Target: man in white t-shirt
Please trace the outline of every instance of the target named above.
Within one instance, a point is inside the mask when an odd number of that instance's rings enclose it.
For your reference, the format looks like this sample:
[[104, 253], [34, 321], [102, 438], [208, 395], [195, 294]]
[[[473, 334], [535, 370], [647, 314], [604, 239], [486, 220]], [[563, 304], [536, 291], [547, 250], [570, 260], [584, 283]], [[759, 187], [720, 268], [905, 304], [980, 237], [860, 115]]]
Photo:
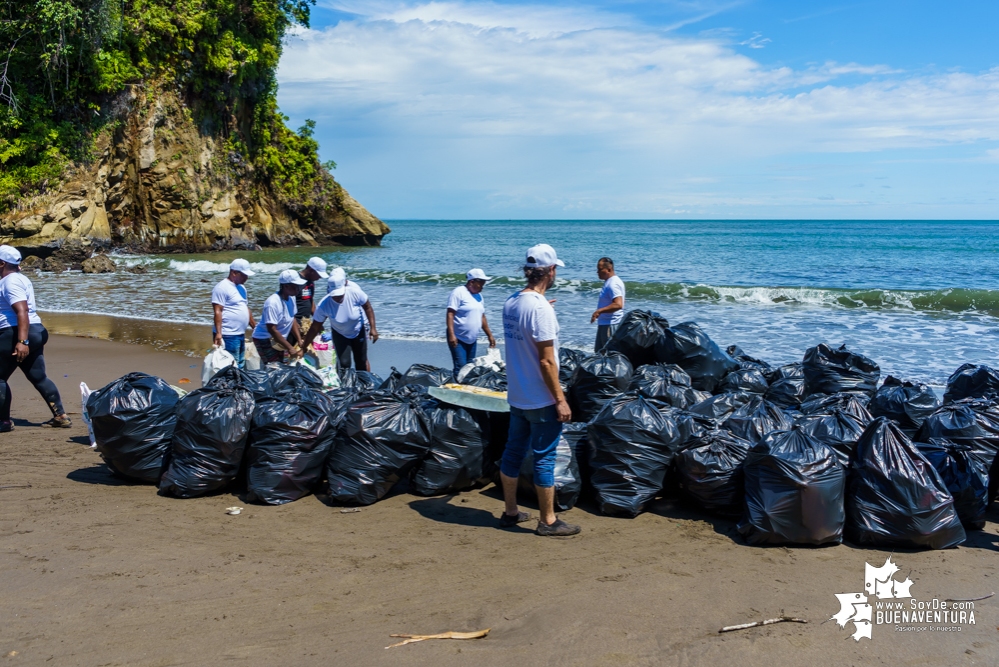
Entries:
[[297, 359], [305, 348], [295, 348], [288, 339], [300, 340], [301, 336], [295, 316], [297, 309], [295, 300], [299, 290], [306, 282], [294, 269], [286, 269], [279, 276], [279, 290], [267, 298], [264, 303], [261, 319], [253, 331], [253, 342], [263, 363], [279, 363], [287, 359]]
[[456, 376], [461, 368], [476, 358], [477, 342], [480, 332], [485, 332], [488, 339], [490, 348], [496, 347], [496, 342], [489, 327], [485, 313], [484, 303], [481, 292], [489, 279], [481, 269], [475, 268], [466, 273], [466, 284], [455, 288], [450, 294], [447, 305], [446, 324], [447, 341], [453, 360], [454, 373]]
[[248, 278], [255, 275], [246, 259], [236, 259], [230, 264], [229, 275], [215, 286], [212, 292], [212, 301], [214, 313], [213, 339], [214, 345], [221, 346], [234, 357], [239, 368], [245, 368], [245, 331], [255, 326], [254, 318], [248, 306], [247, 295], [244, 285]]
[[378, 336], [374, 311], [367, 296], [356, 284], [349, 282], [343, 269], [338, 267], [331, 270], [328, 285], [328, 294], [315, 308], [311, 325], [302, 342], [303, 349], [307, 348], [322, 330], [325, 322], [330, 321], [332, 336], [339, 367], [345, 369], [350, 368], [352, 356], [356, 370], [370, 370], [370, 364], [367, 358], [367, 340], [369, 336], [373, 344], [378, 340]]
[[504, 304], [503, 315], [510, 422], [509, 434], [501, 462], [501, 477], [506, 507], [500, 521], [500, 527], [511, 527], [530, 519], [530, 515], [519, 510], [516, 497], [520, 470], [528, 449], [533, 452], [534, 480], [540, 512], [536, 533], [546, 536], [565, 536], [578, 534], [581, 527], [569, 524], [558, 518], [554, 511], [554, 464], [563, 422], [571, 421], [571, 412], [559, 382], [558, 336], [559, 327], [553, 307], [545, 297], [546, 291], [555, 284], [557, 267], [565, 265], [548, 244], [540, 244], [528, 249], [524, 269], [527, 287], [508, 298]]
[[591, 323], [596, 322], [598, 326], [594, 351], [599, 352], [613, 336], [624, 316], [625, 287], [624, 283], [616, 274], [613, 261], [606, 256], [598, 260], [597, 275], [604, 283], [598, 298], [598, 307], [591, 316]]

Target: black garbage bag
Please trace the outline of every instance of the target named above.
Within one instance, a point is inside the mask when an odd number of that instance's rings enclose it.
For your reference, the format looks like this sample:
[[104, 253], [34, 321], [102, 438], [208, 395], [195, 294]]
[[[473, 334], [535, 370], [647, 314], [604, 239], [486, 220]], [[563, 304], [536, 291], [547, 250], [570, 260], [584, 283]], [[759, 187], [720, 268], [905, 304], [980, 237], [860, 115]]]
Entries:
[[483, 463], [482, 482], [487, 483], [491, 481], [498, 483], [499, 463], [505, 449], [509, 434], [510, 416], [509, 412], [490, 412], [479, 410], [469, 409], [468, 411], [479, 426], [485, 436], [486, 442]]
[[273, 363], [266, 366], [272, 389], [275, 395], [289, 388], [307, 388], [322, 390], [324, 386], [322, 378], [318, 376], [316, 372], [300, 364], [279, 364]]
[[242, 371], [244, 385], [253, 395], [255, 400], [274, 396], [275, 392], [272, 384], [270, 375], [264, 367], [260, 369], [251, 371]]
[[329, 400], [331, 424], [331, 428], [336, 429], [340, 426], [350, 406], [360, 398], [360, 395], [356, 389], [342, 387], [324, 391]]
[[430, 431], [430, 448], [425, 458], [419, 462], [413, 472], [411, 490], [418, 495], [429, 496], [461, 491], [473, 487], [483, 475], [483, 463], [487, 442], [487, 436], [468, 410], [435, 401], [422, 407], [429, 417]]
[[693, 388], [703, 391], [713, 392], [718, 384], [726, 374], [738, 368], [739, 364], [706, 335], [695, 322], [685, 322], [667, 329], [655, 347], [656, 360], [663, 363], [677, 364], [687, 372], [691, 378]]
[[946, 390], [944, 396], [944, 404], [967, 398], [985, 398], [999, 393], [999, 372], [987, 366], [970, 364], [963, 364], [948, 378]]
[[847, 498], [847, 538], [856, 544], [880, 547], [926, 547], [941, 549], [956, 546], [964, 542], [966, 535], [954, 506], [954, 500], [937, 472], [903, 432], [889, 419], [880, 416], [870, 423], [858, 443], [855, 457], [851, 465]]
[[768, 434], [773, 431], [778, 431], [790, 429], [794, 420], [778, 406], [758, 396], [754, 396], [749, 402], [741, 406], [724, 421], [724, 428], [741, 438], [749, 441], [755, 444], [760, 441]]
[[[936, 439], [943, 439], [970, 447], [972, 456], [987, 470], [992, 469], [994, 464], [999, 458], [999, 411], [990, 401], [979, 399], [964, 399], [944, 405], [925, 419], [916, 436], [918, 442], [931, 442]], [[990, 474], [989, 497], [994, 498], [999, 487], [999, 474]]]
[[[554, 474], [555, 510], [560, 511], [567, 511], [575, 506], [582, 489], [582, 478], [577, 459], [577, 448], [573, 446], [572, 437], [578, 442], [580, 436], [578, 431], [568, 435], [563, 432], [556, 447], [556, 456], [554, 468]], [[536, 493], [534, 482], [534, 464], [533, 453], [529, 450], [522, 465], [518, 483], [519, 489], [533, 498]]]
[[591, 421], [606, 402], [627, 389], [633, 374], [633, 366], [623, 354], [614, 352], [591, 355], [580, 361], [570, 380], [568, 390], [568, 398], [574, 421]]
[[424, 364], [414, 364], [403, 374], [398, 383], [399, 387], [411, 384], [420, 385], [426, 387], [437, 387], [454, 382], [452, 371], [447, 369]]
[[844, 492], [846, 484], [846, 472], [833, 451], [796, 426], [788, 430], [773, 433], [751, 449], [743, 464], [746, 510], [737, 528], [749, 544], [787, 544], [820, 545], [841, 542], [844, 528]]
[[635, 368], [642, 365], [656, 363], [655, 347], [669, 327], [668, 321], [657, 313], [643, 310], [632, 310], [625, 314], [614, 335], [607, 343], [603, 351], [608, 352], [618, 352], [624, 354]]
[[580, 361], [590, 355], [586, 352], [575, 349], [559, 347], [559, 380], [562, 385], [567, 385]]
[[669, 408], [635, 393], [629, 392], [610, 399], [588, 426], [590, 481], [602, 513], [635, 517], [651, 501], [662, 488], [666, 472], [681, 444], [681, 435], [674, 421], [664, 413]]
[[880, 368], [874, 361], [862, 355], [849, 351], [844, 344], [836, 350], [823, 343], [807, 350], [802, 365], [805, 376], [805, 386], [806, 394], [832, 394], [840, 392], [855, 392], [865, 394], [869, 396], [874, 394], [880, 377]]
[[462, 384], [489, 389], [496, 391], [507, 391], [507, 378], [505, 372], [498, 371], [485, 367], [475, 367], [469, 371], [463, 379]]
[[399, 382], [402, 378], [402, 373], [397, 370], [396, 367], [392, 366], [391, 371], [388, 377], [384, 379], [378, 387], [379, 390], [392, 392], [400, 386]]
[[726, 349], [727, 354], [737, 361], [740, 365], [740, 367], [745, 369], [754, 368], [764, 371], [772, 369], [769, 363], [763, 360], [749, 356], [737, 345], [729, 345]]
[[[340, 378], [340, 383], [342, 388], [346, 388], [355, 389], [360, 392], [368, 392], [377, 390], [381, 388], [385, 381], [376, 374], [366, 371], [351, 369], [338, 368], [338, 374]], [[391, 391], [397, 387], [383, 387]]]
[[312, 493], [323, 476], [325, 463], [333, 444], [336, 433], [333, 416], [336, 407], [332, 398], [323, 392], [293, 387], [275, 397], [264, 398], [256, 402], [247, 448], [247, 497], [250, 502], [259, 502], [270, 505], [279, 505], [297, 500]]
[[727, 393], [744, 392], [754, 394], [765, 394], [768, 390], [768, 384], [764, 376], [762, 371], [756, 368], [744, 369], [740, 368], [729, 373], [725, 376], [716, 388], [716, 393]]
[[563, 425], [561, 436], [573, 450], [574, 456], [579, 472], [579, 476], [581, 483], [580, 494], [585, 493], [591, 476], [591, 469], [589, 464], [590, 450], [588, 438], [588, 425], [584, 422], [570, 422]]
[[940, 402], [928, 385], [903, 381], [889, 375], [870, 401], [869, 406], [872, 417], [887, 417], [895, 421], [910, 437], [920, 427], [925, 419], [940, 407]]
[[988, 491], [989, 479], [989, 471], [983, 464], [972, 456], [970, 447], [935, 438], [931, 443], [914, 443], [919, 451], [936, 470], [954, 500], [954, 507], [965, 529], [980, 530], [984, 528], [990, 499]]
[[855, 451], [857, 443], [865, 429], [867, 422], [863, 422], [851, 413], [841, 409], [834, 409], [826, 413], [802, 416], [795, 422], [804, 432], [818, 441], [830, 447], [836, 454], [840, 462], [844, 467], [848, 467]]
[[804, 372], [801, 362], [794, 362], [764, 371], [764, 375], [768, 383], [773, 384], [779, 380], [787, 378], [796, 379], [804, 379]]
[[163, 466], [163, 458], [169, 447], [176, 423], [175, 408], [179, 400], [178, 394], [161, 378], [137, 372], [128, 374], [91, 393], [87, 401], [86, 408], [91, 421], [98, 451], [105, 462], [112, 471], [126, 477], [141, 481], [155, 483], [159, 481]]
[[754, 395], [745, 393], [726, 393], [713, 396], [686, 408], [690, 412], [714, 419], [720, 424], [727, 419], [737, 410], [752, 400]]
[[663, 401], [674, 407], [684, 409], [711, 396], [705, 392], [699, 392], [691, 388], [689, 376], [676, 365], [653, 364], [638, 367], [635, 371], [628, 386], [628, 391], [637, 391], [646, 397]]
[[799, 409], [803, 415], [830, 414], [834, 410], [838, 409], [850, 414], [866, 426], [873, 418], [867, 408], [867, 397], [859, 394], [845, 392], [829, 395], [817, 395], [802, 403]]
[[349, 407], [337, 435], [333, 449], [327, 461], [330, 500], [343, 504], [369, 505], [382, 498], [396, 482], [404, 478], [426, 455], [431, 446], [430, 424], [427, 416], [420, 406], [425, 397], [416, 394], [404, 397], [396, 393], [378, 393], [356, 402]]
[[711, 430], [688, 442], [686, 446], [676, 457], [676, 465], [683, 493], [698, 507], [725, 516], [741, 516], [744, 505], [744, 494], [742, 465], [752, 444], [724, 430]]
[[167, 459], [167, 466], [159, 484], [159, 494], [183, 498], [197, 497], [222, 488], [236, 477], [241, 465], [254, 411], [255, 403], [252, 393], [242, 385], [227, 387], [202, 387], [183, 397], [176, 406], [176, 425]]
[[789, 364], [764, 372], [764, 376], [770, 385], [764, 395], [770, 401], [784, 408], [795, 409], [803, 402], [805, 395], [804, 371], [800, 363]]

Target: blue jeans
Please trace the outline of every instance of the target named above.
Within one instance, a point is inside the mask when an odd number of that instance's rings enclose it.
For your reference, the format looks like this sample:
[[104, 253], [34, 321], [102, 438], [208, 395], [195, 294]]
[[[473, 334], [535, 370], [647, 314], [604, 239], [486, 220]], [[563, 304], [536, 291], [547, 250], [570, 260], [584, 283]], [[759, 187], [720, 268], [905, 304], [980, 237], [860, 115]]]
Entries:
[[451, 353], [454, 366], [454, 373], [456, 376], [460, 368], [469, 363], [476, 357], [477, 342], [467, 343], [458, 340], [456, 346], [452, 347], [449, 346]]
[[558, 420], [555, 405], [542, 408], [529, 410], [524, 410], [511, 406], [509, 434], [501, 462], [501, 472], [508, 477], [518, 478], [528, 448], [532, 449], [534, 464], [534, 484], [538, 487], [545, 488], [554, 487], [554, 467], [556, 459], [556, 451], [563, 425]]
[[239, 369], [245, 369], [245, 335], [222, 335], [224, 349], [232, 355], [235, 359]]

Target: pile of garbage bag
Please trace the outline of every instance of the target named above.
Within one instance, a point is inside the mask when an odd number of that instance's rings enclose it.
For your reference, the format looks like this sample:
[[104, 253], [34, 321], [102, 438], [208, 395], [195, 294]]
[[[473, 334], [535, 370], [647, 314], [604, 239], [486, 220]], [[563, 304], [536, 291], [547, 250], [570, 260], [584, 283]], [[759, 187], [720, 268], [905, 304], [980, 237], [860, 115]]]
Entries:
[[[671, 326], [655, 312], [631, 311], [604, 350], [594, 355], [566, 348], [559, 349], [560, 375], [574, 420], [564, 425], [556, 453], [555, 502], [562, 512], [589, 496], [605, 514], [635, 517], [659, 496], [677, 491], [694, 506], [717, 516], [738, 518], [738, 531], [749, 544], [830, 544], [846, 539], [862, 546], [944, 548], [962, 543], [966, 530], [982, 529], [989, 504], [999, 491], [999, 373], [989, 367], [964, 364], [950, 378], [942, 405], [928, 385], [882, 376], [878, 364], [855, 351], [822, 343], [807, 350], [801, 361], [772, 365], [733, 346], [721, 348], [694, 322]], [[160, 494], [188, 498], [245, 486], [247, 501], [280, 505], [323, 490], [332, 504], [369, 505], [395, 490], [429, 496], [459, 492], [495, 481], [509, 431], [510, 413], [459, 408], [432, 397], [427, 390], [454, 381], [451, 370], [417, 363], [384, 379], [364, 371], [338, 368], [333, 385], [307, 365], [270, 364], [248, 372], [221, 362], [202, 388], [185, 395], [158, 378], [134, 372], [84, 396], [97, 450], [114, 474], [159, 485]], [[505, 368], [496, 353], [463, 367], [459, 379], [466, 385], [500, 391], [506, 388]], [[533, 494], [533, 463], [528, 456], [519, 479], [523, 493]]]

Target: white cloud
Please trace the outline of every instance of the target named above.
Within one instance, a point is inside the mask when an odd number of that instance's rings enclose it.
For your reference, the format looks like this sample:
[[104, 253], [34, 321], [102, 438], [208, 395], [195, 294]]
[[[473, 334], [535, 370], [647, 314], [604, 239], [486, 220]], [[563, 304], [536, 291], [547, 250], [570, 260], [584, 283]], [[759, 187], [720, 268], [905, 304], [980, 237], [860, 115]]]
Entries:
[[[286, 44], [279, 72], [282, 107], [293, 115], [324, 119], [377, 137], [405, 137], [408, 144], [448, 145], [455, 154], [474, 150], [482, 160], [500, 160], [504, 142], [516, 142], [520, 150], [562, 151], [561, 169], [581, 168], [573, 152], [583, 150], [604, 157], [616, 153], [641, 164], [655, 164], [657, 160], [689, 160], [706, 168], [731, 160], [805, 152], [836, 153], [927, 147], [999, 139], [999, 68], [977, 74], [910, 75], [885, 65], [829, 62], [802, 70], [768, 66], [737, 52], [726, 38], [685, 38], [635, 24], [629, 17], [593, 9], [439, 1], [421, 4], [335, 4], [337, 9], [359, 15], [322, 30], [302, 30]], [[761, 46], [766, 40], [757, 34], [747, 42]], [[714, 178], [703, 170], [685, 177]], [[618, 168], [607, 176], [627, 178]], [[673, 201], [669, 209], [688, 205]]]

